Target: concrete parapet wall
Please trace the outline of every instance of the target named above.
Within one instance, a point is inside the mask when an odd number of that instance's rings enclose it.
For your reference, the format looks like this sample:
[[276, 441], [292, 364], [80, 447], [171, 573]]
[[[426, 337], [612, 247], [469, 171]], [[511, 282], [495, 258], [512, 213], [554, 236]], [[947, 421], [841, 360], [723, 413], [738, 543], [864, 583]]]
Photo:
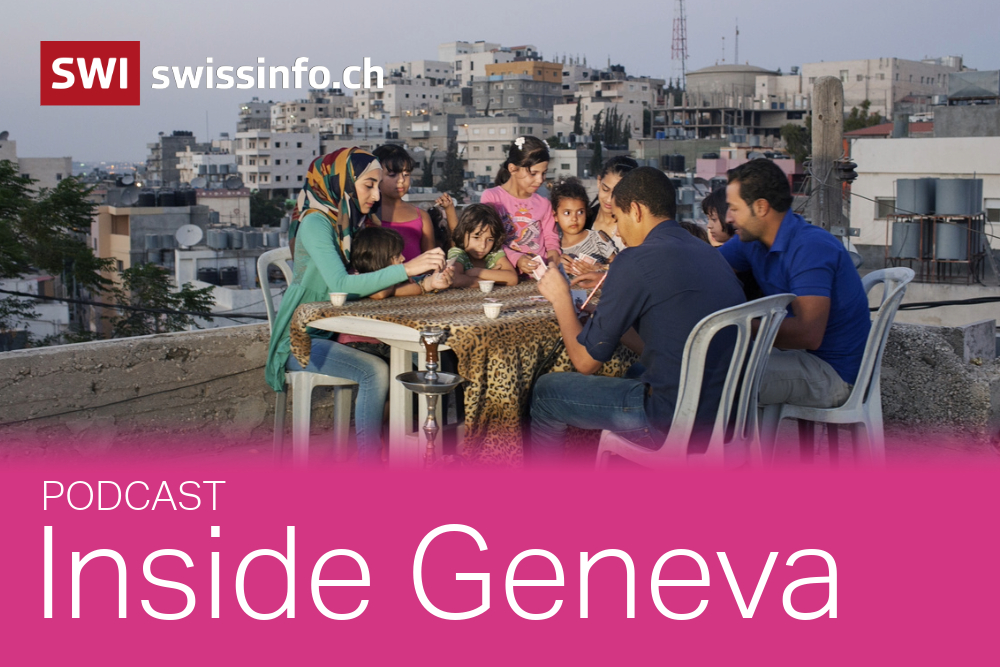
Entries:
[[[114, 446], [139, 446], [157, 436], [198, 435], [223, 447], [226, 442], [269, 439], [272, 433], [275, 395], [263, 379], [269, 337], [266, 323], [209, 330], [138, 337], [0, 353], [0, 459], [19, 447], [75, 450], [81, 454], [100, 453]], [[332, 398], [321, 388], [314, 394], [314, 412], [317, 429], [332, 424]]]
[[[83, 456], [141, 451], [162, 435], [177, 444], [196, 435], [220, 447], [252, 440], [267, 448], [272, 432], [275, 393], [263, 381], [269, 331], [261, 324], [0, 353], [0, 460], [15, 455], [42, 456], [60, 451]], [[883, 411], [888, 429], [894, 424], [944, 430], [985, 439], [1000, 433], [1000, 362], [969, 353], [985, 325], [981, 323], [961, 329], [895, 324], [890, 334], [882, 370]], [[319, 434], [332, 429], [332, 395], [324, 388], [314, 392], [313, 432]], [[290, 409], [285, 426], [291, 423]]]

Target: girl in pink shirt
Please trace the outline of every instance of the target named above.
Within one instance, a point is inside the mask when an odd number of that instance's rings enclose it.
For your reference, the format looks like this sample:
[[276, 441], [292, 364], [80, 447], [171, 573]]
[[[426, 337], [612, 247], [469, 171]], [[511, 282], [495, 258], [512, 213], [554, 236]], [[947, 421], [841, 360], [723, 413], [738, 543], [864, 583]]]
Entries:
[[381, 200], [374, 211], [381, 221], [381, 226], [393, 229], [403, 235], [404, 245], [402, 254], [406, 262], [421, 254], [436, 247], [432, 223], [428, 213], [403, 200], [411, 185], [410, 178], [413, 167], [413, 161], [405, 149], [399, 145], [385, 144], [375, 149], [374, 153], [382, 165], [382, 174], [379, 187]]
[[548, 262], [560, 260], [560, 242], [550, 202], [536, 192], [545, 179], [550, 156], [545, 142], [532, 136], [523, 136], [516, 139], [510, 147], [507, 159], [501, 166], [495, 181], [496, 186], [482, 193], [481, 202], [495, 207], [503, 219], [506, 235], [504, 250], [508, 259], [520, 273], [528, 275], [539, 265], [536, 256]]

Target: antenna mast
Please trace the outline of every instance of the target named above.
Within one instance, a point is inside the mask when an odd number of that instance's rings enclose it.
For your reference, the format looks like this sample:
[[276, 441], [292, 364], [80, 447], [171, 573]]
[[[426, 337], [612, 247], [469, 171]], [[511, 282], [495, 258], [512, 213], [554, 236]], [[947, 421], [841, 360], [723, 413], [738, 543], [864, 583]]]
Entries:
[[739, 64], [739, 37], [738, 18], [736, 19], [735, 40], [735, 46], [734, 63]]
[[[684, 0], [677, 0], [673, 25], [672, 52], [672, 60], [679, 61], [680, 75], [679, 80], [682, 89], [686, 89], [686, 61], [688, 57], [686, 27], [686, 18], [684, 6]], [[677, 68], [677, 64], [675, 62], [675, 72]]]

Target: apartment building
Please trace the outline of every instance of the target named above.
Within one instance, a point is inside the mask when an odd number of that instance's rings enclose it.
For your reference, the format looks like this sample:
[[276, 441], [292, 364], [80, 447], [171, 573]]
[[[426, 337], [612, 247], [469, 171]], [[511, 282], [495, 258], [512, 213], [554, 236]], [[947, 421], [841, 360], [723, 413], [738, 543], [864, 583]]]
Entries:
[[511, 143], [519, 136], [531, 135], [543, 139], [552, 135], [552, 119], [537, 115], [510, 115], [504, 116], [468, 118], [456, 122], [455, 128], [460, 155], [466, 160], [466, 171], [473, 173], [474, 177], [494, 178], [500, 165], [505, 159]]
[[316, 132], [277, 132], [269, 130], [252, 130], [236, 133], [235, 146], [237, 169], [245, 185], [252, 190], [260, 190], [273, 199], [283, 199], [292, 197], [302, 185], [306, 171], [311, 161], [320, 154], [320, 135]]
[[277, 132], [309, 132], [309, 120], [323, 118], [351, 118], [354, 114], [354, 102], [352, 98], [345, 95], [342, 90], [331, 90], [321, 91], [311, 91], [309, 97], [305, 99], [275, 103], [270, 106], [270, 129]]

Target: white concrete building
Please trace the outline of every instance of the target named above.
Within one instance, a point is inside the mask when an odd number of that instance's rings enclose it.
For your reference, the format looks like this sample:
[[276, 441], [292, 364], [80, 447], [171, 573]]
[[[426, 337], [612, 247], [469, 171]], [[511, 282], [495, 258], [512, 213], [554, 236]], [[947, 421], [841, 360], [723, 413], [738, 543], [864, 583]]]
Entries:
[[409, 78], [427, 79], [435, 82], [441, 86], [455, 80], [455, 70], [453, 61], [432, 60], [414, 60], [389, 63], [385, 65], [385, 72], [390, 76], [399, 76]]
[[[885, 216], [895, 210], [896, 180], [927, 177], [948, 178], [982, 178], [984, 195], [983, 207], [989, 221], [1000, 223], [1000, 152], [1000, 137], [961, 137], [957, 138], [902, 138], [894, 139], [864, 138], [855, 140], [851, 147], [851, 159], [858, 164], [858, 177], [852, 186], [851, 225], [860, 229], [860, 236], [853, 241], [860, 245], [885, 245], [887, 241], [888, 221]], [[992, 246], [1000, 249], [997, 239], [990, 239]]]
[[[438, 57], [440, 61], [450, 62], [454, 63], [454, 75], [459, 81], [462, 86], [471, 86], [473, 81], [486, 77], [485, 65], [491, 64], [512, 62], [516, 58], [516, 54], [513, 50], [503, 47], [498, 43], [491, 43], [483, 41], [471, 42], [458, 41], [440, 44], [438, 48]], [[525, 50], [532, 47], [519, 47]]]
[[353, 99], [356, 116], [362, 118], [380, 118], [384, 113], [393, 118], [438, 112], [443, 110], [445, 91], [450, 89], [437, 84], [434, 79], [387, 76], [382, 89], [374, 88], [356, 90]]
[[309, 120], [319, 118], [348, 118], [354, 116], [354, 100], [338, 90], [320, 91], [310, 91], [310, 98], [283, 102], [279, 102], [270, 106], [270, 130], [281, 132], [309, 132]]
[[475, 177], [494, 178], [500, 165], [504, 162], [509, 147], [513, 140], [520, 136], [529, 135], [544, 139], [552, 135], [552, 118], [513, 116], [498, 116], [493, 117], [468, 118], [463, 122], [456, 122], [456, 130], [459, 153], [467, 162], [466, 172], [472, 172]]
[[223, 151], [203, 152], [196, 152], [189, 149], [175, 154], [180, 183], [191, 184], [196, 177], [201, 177], [210, 183], [220, 183], [230, 176], [238, 173], [235, 155]]
[[870, 113], [878, 112], [884, 117], [890, 117], [896, 104], [908, 97], [930, 98], [935, 95], [947, 95], [947, 74], [962, 70], [961, 58], [952, 57], [938, 60], [918, 61], [890, 58], [813, 63], [803, 65], [802, 72], [806, 87], [810, 94], [817, 78], [824, 76], [839, 77], [844, 84], [845, 112], [849, 112], [852, 107], [860, 107], [865, 100], [871, 101]]
[[278, 132], [267, 130], [253, 130], [236, 134], [236, 154], [237, 168], [246, 188], [267, 192], [271, 198], [288, 198], [293, 196], [301, 186], [310, 162], [320, 154], [320, 135], [315, 132]]
[[0, 160], [8, 160], [18, 165], [20, 175], [29, 177], [38, 181], [32, 186], [36, 189], [56, 187], [61, 180], [72, 175], [72, 157], [50, 158], [27, 158], [18, 156], [16, 140], [4, 139], [0, 142]]
[[[29, 297], [12, 297], [28, 304], [37, 314], [37, 318], [24, 320], [13, 318], [13, 329], [27, 331], [30, 336], [37, 339], [61, 334], [69, 330], [70, 314], [69, 304], [60, 301], [36, 300]], [[0, 279], [0, 289], [51, 297], [57, 295], [54, 288], [57, 281], [51, 275], [29, 274], [16, 278]], [[10, 295], [0, 295], [6, 297]]]

